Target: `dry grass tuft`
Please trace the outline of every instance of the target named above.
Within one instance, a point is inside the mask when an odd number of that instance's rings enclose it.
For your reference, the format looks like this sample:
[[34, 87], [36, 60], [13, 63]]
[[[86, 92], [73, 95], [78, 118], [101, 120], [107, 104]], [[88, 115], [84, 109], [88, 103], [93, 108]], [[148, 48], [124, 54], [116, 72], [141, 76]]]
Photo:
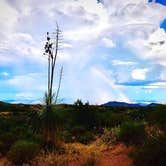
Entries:
[[98, 140], [88, 145], [86, 145], [79, 143], [68, 143], [63, 145], [64, 150], [64, 154], [57, 152], [45, 154], [44, 152], [42, 153], [31, 162], [31, 166], [41, 166], [41, 162], [42, 164], [42, 166], [96, 166], [98, 165], [99, 157], [100, 155], [101, 157], [101, 152], [107, 149], [108, 147], [105, 145], [98, 139]]

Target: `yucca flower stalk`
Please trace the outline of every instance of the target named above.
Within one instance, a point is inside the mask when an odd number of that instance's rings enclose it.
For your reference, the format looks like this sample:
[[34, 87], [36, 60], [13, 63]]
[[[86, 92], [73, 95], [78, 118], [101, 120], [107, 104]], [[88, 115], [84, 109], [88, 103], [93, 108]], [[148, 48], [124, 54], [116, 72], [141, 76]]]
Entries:
[[58, 23], [57, 26], [55, 36], [55, 41], [52, 41], [51, 37], [50, 36], [49, 32], [47, 32], [47, 40], [45, 46], [45, 52], [44, 54], [48, 56], [48, 88], [45, 97], [47, 97], [46, 101], [46, 105], [54, 104], [53, 103], [54, 96], [56, 96], [55, 99], [54, 103], [56, 104], [57, 101], [60, 88], [62, 76], [63, 71], [63, 67], [61, 67], [59, 81], [58, 88], [56, 94], [53, 93], [53, 89], [54, 75], [55, 66], [57, 58], [59, 48], [60, 40], [61, 31], [59, 29]]

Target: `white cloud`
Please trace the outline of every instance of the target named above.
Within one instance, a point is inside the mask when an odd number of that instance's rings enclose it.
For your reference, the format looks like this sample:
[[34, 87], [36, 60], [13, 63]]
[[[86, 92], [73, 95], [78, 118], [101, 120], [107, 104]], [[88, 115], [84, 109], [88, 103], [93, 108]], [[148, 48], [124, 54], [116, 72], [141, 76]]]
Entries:
[[[117, 86], [114, 82], [114, 80], [110, 77], [112, 76], [108, 76], [106, 73], [106, 70], [105, 72], [95, 67], [92, 67], [91, 69], [94, 75], [96, 75], [98, 77], [104, 82], [109, 85], [109, 89], [106, 92], [108, 93], [104, 93], [104, 90], [101, 94], [101, 98], [102, 98], [102, 94], [104, 95], [103, 97], [105, 101], [110, 101], [112, 100], [121, 101], [129, 102], [130, 101], [128, 97], [124, 94], [120, 88], [120, 86]], [[106, 100], [106, 96], [107, 96], [107, 100]], [[108, 95], [110, 94], [111, 96]]]
[[[18, 32], [16, 33], [12, 33], [6, 34], [5, 38], [4, 39], [0, 41], [0, 47], [1, 51], [0, 56], [0, 60], [4, 62], [10, 62], [14, 61], [15, 62], [13, 63], [25, 61], [23, 60], [28, 59], [28, 61], [35, 61], [40, 64], [46, 62], [46, 58], [44, 58], [43, 54], [42, 50], [43, 52], [42, 46], [40, 41], [40, 43], [34, 39], [31, 35], [27, 33], [22, 33]], [[10, 54], [8, 53], [11, 52]], [[6, 54], [8, 55], [5, 55]]]
[[[23, 1], [19, 2], [15, 1], [11, 4], [11, 10], [18, 11], [22, 14], [20, 16], [23, 24], [26, 20], [26, 26], [18, 24], [19, 28], [23, 30], [28, 27], [33, 27], [37, 32], [38, 28], [38, 22], [40, 22], [40, 15], [46, 15], [48, 16], [47, 20], [50, 22], [54, 22], [56, 18], [63, 30], [63, 35], [65, 40], [69, 40], [70, 44], [64, 42], [64, 46], [67, 48], [71, 47], [77, 43], [78, 48], [78, 41], [80, 49], [89, 46], [89, 42], [93, 42], [95, 44], [100, 42], [102, 36], [105, 45], [109, 47], [114, 47], [116, 43], [112, 42], [112, 38], [117, 35], [122, 34], [125, 39], [132, 38], [132, 45], [136, 44], [143, 50], [144, 49], [141, 43], [137, 44], [138, 39], [141, 41], [148, 37], [159, 25], [166, 15], [165, 12], [165, 7], [159, 4], [147, 3], [147, 0], [138, 0], [136, 1], [126, 0], [124, 4], [124, 0], [111, 0], [113, 1], [104, 0], [104, 5], [96, 3], [96, 0], [79, 0], [77, 1], [73, 0], [69, 2], [68, 0], [58, 1], [54, 1], [50, 0], [46, 1], [44, 0], [39, 3], [35, 1], [29, 0], [31, 1]], [[20, 42], [15, 45], [17, 50], [24, 54], [30, 56], [34, 54], [32, 58], [36, 59], [41, 58], [41, 47], [38, 47], [37, 44], [32, 45], [32, 43], [28, 46]], [[32, 18], [37, 18], [36, 20], [32, 22]], [[91, 48], [95, 46], [91, 44]]]
[[165, 40], [166, 36], [166, 32], [165, 34], [164, 29], [159, 28], [150, 35], [148, 40], [149, 44], [154, 45], [160, 45], [161, 40], [162, 41], [165, 41], [166, 39]]
[[[61, 9], [61, 12], [66, 14], [71, 22], [73, 22], [74, 24], [73, 23], [74, 30], [73, 29], [66, 29], [66, 31], [64, 31], [64, 36], [66, 36], [66, 38], [72, 41], [78, 41], [87, 42], [97, 40], [105, 29], [109, 27], [108, 19], [108, 15], [106, 10], [102, 4], [98, 4], [97, 5], [96, 0], [85, 1], [83, 0], [78, 0], [80, 1], [66, 2], [65, 5], [65, 9]], [[74, 23], [73, 21], [73, 19], [77, 16], [79, 19], [80, 24]], [[71, 17], [68, 16], [73, 16]]]
[[117, 46], [116, 45], [115, 42], [114, 44], [112, 40], [107, 38], [103, 38], [102, 41], [106, 47], [112, 48]]
[[149, 85], [142, 87], [145, 89], [155, 89], [162, 88], [166, 88], [166, 82], [154, 82], [156, 83], [147, 84]]
[[112, 64], [116, 66], [117, 65], [128, 65], [126, 66], [132, 65], [136, 65], [137, 63], [136, 62], [128, 61], [114, 60], [113, 59]]
[[[72, 96], [93, 99], [95, 102], [107, 100], [121, 100], [128, 101], [128, 99], [114, 83], [114, 79], [108, 76], [108, 70], [106, 69], [101, 70], [97, 68], [91, 70], [90, 65], [97, 60], [104, 69], [107, 64], [103, 64], [100, 59], [103, 52], [97, 52], [94, 56], [93, 52], [101, 43], [110, 48], [114, 47], [118, 48], [118, 43], [115, 44], [114, 41], [124, 42], [129, 50], [133, 50], [134, 54], [141, 58], [151, 60], [155, 63], [163, 65], [166, 65], [165, 56], [165, 44], [161, 45], [150, 45], [150, 42], [159, 42], [165, 38], [164, 32], [158, 28], [161, 22], [166, 16], [166, 7], [158, 4], [151, 3], [147, 3], [147, 0], [117, 0], [103, 0], [104, 5], [96, 3], [96, 0], [65, 0], [61, 1], [55, 0], [41, 0], [40, 2], [32, 0], [25, 1], [19, 1], [15, 0], [11, 1], [6, 1], [2, 0], [0, 4], [1, 5], [2, 13], [0, 17], [0, 24], [3, 32], [0, 36], [1, 37], [0, 46], [1, 50], [0, 55], [0, 62], [6, 64], [11, 63], [15, 64], [19, 61], [20, 63], [25, 61], [32, 62], [46, 63], [47, 58], [42, 57], [44, 42], [40, 42], [44, 39], [43, 33], [54, 30], [56, 19], [63, 31], [63, 51], [59, 54], [58, 61], [64, 63], [65, 63], [65, 69], [71, 73], [71, 80], [67, 80], [70, 84], [67, 83], [68, 89], [72, 89], [70, 93], [66, 93], [67, 97]], [[36, 81], [36, 76], [28, 75], [15, 76], [7, 82], [9, 84], [18, 88], [26, 91], [41, 90], [45, 89], [45, 86], [41, 85], [41, 79], [37, 77], [38, 81]], [[146, 69], [134, 69], [131, 76], [135, 79], [142, 80], [146, 79], [146, 74], [149, 70], [145, 68]], [[136, 62], [120, 60], [110, 60], [111, 52], [104, 62], [112, 61], [114, 65], [134, 65]], [[83, 73], [87, 75], [80, 78]], [[19, 69], [25, 71], [24, 67]], [[80, 80], [73, 78], [77, 76]], [[91, 74], [88, 73], [90, 69]]]
[[5, 76], [9, 76], [9, 73], [7, 72], [2, 72], [1, 74], [0, 72], [1, 75], [7, 77]]
[[[7, 80], [6, 84], [7, 84], [14, 87], [27, 93], [28, 90], [30, 92], [35, 91], [40, 91], [44, 92], [44, 91], [46, 88], [46, 78], [44, 74], [38, 73], [29, 73], [25, 75], [18, 75], [11, 78]], [[44, 81], [43, 79], [44, 77]], [[23, 92], [22, 93], [23, 95]]]
[[146, 79], [146, 75], [149, 70], [150, 69], [144, 68], [142, 69], [134, 69], [131, 74], [132, 78], [138, 80], [145, 80]]
[[17, 23], [19, 14], [14, 8], [12, 8], [5, 0], [1, 0], [0, 3], [1, 14], [0, 15], [0, 21], [1, 33], [9, 32], [13, 30], [13, 27], [14, 29]]
[[150, 48], [145, 55], [148, 58], [154, 60], [154, 62], [159, 63], [161, 65], [166, 66], [166, 55], [165, 57], [166, 53], [166, 34], [163, 29], [159, 29], [161, 28], [158, 29], [153, 33], [149, 36], [149, 38], [147, 42], [149, 43], [149, 48]]
[[[166, 51], [166, 34], [163, 29], [159, 28], [150, 34], [149, 35], [147, 39], [138, 39], [133, 42], [134, 44], [134, 46], [133, 46], [138, 52], [138, 56], [146, 60], [150, 60], [154, 63], [159, 64], [163, 66], [166, 66], [166, 55], [165, 57]], [[132, 45], [132, 41], [129, 42], [131, 42], [130, 44]]]
[[128, 44], [136, 50], [132, 50], [138, 53], [135, 53], [141, 58], [143, 59], [152, 61], [154, 63], [159, 64], [163, 66], [166, 66], [166, 34], [163, 29], [159, 28], [154, 31], [155, 32], [150, 33], [147, 39], [142, 38], [136, 39], [133, 41], [129, 41]]
[[17, 93], [16, 96], [16, 98], [19, 98], [30, 99], [35, 97], [35, 94], [27, 92], [20, 92], [22, 93]]

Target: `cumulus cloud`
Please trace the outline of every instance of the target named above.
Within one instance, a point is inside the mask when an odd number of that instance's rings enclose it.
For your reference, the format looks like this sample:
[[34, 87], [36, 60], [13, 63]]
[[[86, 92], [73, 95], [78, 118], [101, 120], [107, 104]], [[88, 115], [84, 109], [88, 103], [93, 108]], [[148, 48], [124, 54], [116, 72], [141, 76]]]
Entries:
[[155, 61], [155, 62], [160, 64], [161, 65], [166, 66], [166, 55], [165, 57], [166, 53], [166, 34], [163, 29], [160, 28], [155, 31], [155, 32], [150, 35], [148, 41], [147, 41], [149, 45], [149, 49], [147, 53], [145, 55], [146, 57]]
[[[111, 61], [115, 70], [120, 67], [127, 66], [139, 65], [139, 63], [129, 59], [132, 55], [138, 58], [148, 60], [160, 65], [166, 66], [165, 51], [165, 32], [159, 28], [160, 23], [166, 16], [166, 7], [155, 3], [148, 3], [147, 0], [118, 0], [103, 0], [102, 3], [96, 3], [96, 0], [60, 0], [41, 0], [40, 3], [35, 0], [24, 1], [14, 0], [10, 0], [6, 1], [2, 0], [0, 4], [2, 11], [0, 18], [0, 24], [2, 31], [0, 34], [1, 39], [0, 44], [0, 61], [4, 64], [12, 65], [24, 62], [35, 62], [35, 66], [39, 66], [46, 65], [47, 58], [42, 56], [44, 43], [44, 33], [48, 31], [55, 31], [55, 23], [58, 22], [63, 34], [63, 42], [58, 59], [58, 64], [63, 63], [66, 71], [64, 81], [69, 83], [65, 85], [67, 90], [64, 90], [65, 95], [71, 95], [90, 99], [93, 98], [93, 101], [116, 100], [120, 100], [129, 101], [128, 97], [121, 91], [119, 86], [116, 86], [114, 77], [110, 78], [107, 74], [109, 72], [108, 63]], [[26, 72], [21, 75], [14, 75], [7, 83], [18, 88], [23, 87], [21, 93], [24, 94], [23, 90], [30, 90], [34, 86], [33, 90], [37, 89], [41, 86], [37, 86], [39, 83], [36, 79], [42, 80], [37, 75], [27, 74], [27, 70], [26, 66], [20, 66], [19, 69]], [[147, 72], [150, 71], [145, 67], [139, 67], [133, 70], [131, 75], [133, 79], [140, 80], [145, 80]], [[120, 56], [122, 47], [133, 53], [126, 59]], [[93, 67], [93, 63], [97, 63], [103, 70]], [[125, 73], [122, 72], [121, 78], [126, 77]], [[86, 85], [87, 81], [92, 82], [91, 85]], [[112, 58], [113, 54], [117, 56], [114, 60]], [[44, 73], [38, 70], [40, 76]], [[79, 77], [84, 74], [79, 80], [74, 77]], [[99, 46], [103, 48], [98, 52]], [[105, 54], [105, 49], [110, 50]], [[105, 60], [103, 63], [103, 56], [105, 56]], [[112, 50], [117, 49], [114, 53]], [[90, 86], [88, 89], [85, 85]], [[98, 84], [93, 82], [100, 82]], [[66, 96], [70, 98], [72, 96]]]
[[114, 60], [113, 59], [112, 64], [116, 66], [117, 65], [128, 65], [126, 66], [131, 65], [136, 65], [138, 63], [131, 61], [126, 61], [118, 60]]
[[[5, 38], [0, 42], [0, 47], [1, 51], [0, 58], [2, 58], [2, 61], [12, 61], [12, 59], [15, 63], [17, 58], [17, 61], [22, 61], [26, 59], [27, 59], [38, 62], [40, 63], [45, 61], [44, 57], [42, 56], [43, 52], [42, 54], [43, 49], [40, 47], [38, 42], [34, 40], [32, 36], [30, 34], [26, 33], [16, 32], [17, 33], [12, 33], [6, 34]], [[4, 55], [7, 54], [6, 56]], [[10, 51], [10, 55], [9, 53]]]
[[163, 65], [161, 66], [166, 66], [166, 56], [165, 58], [166, 50], [166, 34], [163, 29], [159, 28], [158, 28], [153, 32], [148, 34], [150, 35], [146, 38], [147, 39], [141, 38], [136, 39], [133, 41], [129, 41], [128, 44], [132, 46], [135, 50], [135, 51], [139, 51], [136, 53], [140, 58], [151, 61], [156, 64]]
[[146, 75], [149, 70], [150, 69], [145, 68], [143, 69], [134, 69], [131, 74], [132, 78], [138, 80], [145, 80], [146, 79]]

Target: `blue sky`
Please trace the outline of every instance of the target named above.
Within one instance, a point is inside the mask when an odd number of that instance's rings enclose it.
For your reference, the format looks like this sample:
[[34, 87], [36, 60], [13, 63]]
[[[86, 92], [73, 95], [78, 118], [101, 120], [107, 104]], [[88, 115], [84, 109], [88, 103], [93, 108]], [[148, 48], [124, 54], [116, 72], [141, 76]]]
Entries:
[[59, 71], [61, 65], [64, 65], [64, 70], [60, 94], [59, 98], [61, 102], [72, 103], [79, 98], [84, 101], [88, 101], [93, 104], [100, 104], [109, 101], [142, 102], [166, 102], [166, 11], [166, 0], [102, 0], [100, 4], [95, 0], [40, 0], [40, 4], [38, 0], [0, 0], [0, 6], [1, 10], [0, 21], [1, 30], [0, 35], [1, 39], [0, 44], [0, 101], [32, 103], [42, 102], [45, 91], [47, 87], [47, 58], [43, 56], [46, 31], [53, 32], [55, 29], [57, 20], [59, 26], [63, 33], [63, 42], [58, 57], [56, 66], [54, 90], [56, 91]]

